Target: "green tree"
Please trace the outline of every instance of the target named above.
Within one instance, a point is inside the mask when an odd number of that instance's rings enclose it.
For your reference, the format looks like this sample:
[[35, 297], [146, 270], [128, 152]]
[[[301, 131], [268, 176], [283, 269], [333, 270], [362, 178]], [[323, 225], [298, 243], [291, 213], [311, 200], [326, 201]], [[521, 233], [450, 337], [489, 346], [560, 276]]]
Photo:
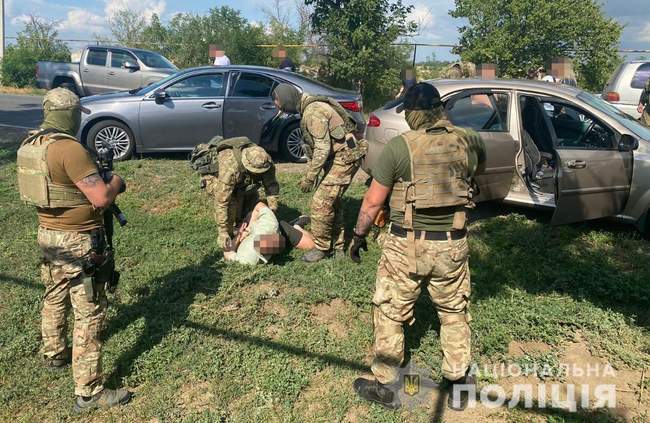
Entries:
[[35, 69], [37, 61], [70, 61], [70, 51], [64, 43], [55, 39], [59, 35], [55, 29], [55, 24], [31, 15], [23, 30], [18, 33], [16, 43], [7, 47], [1, 66], [2, 84], [18, 87], [36, 86]]
[[373, 106], [386, 99], [398, 85], [400, 69], [405, 62], [410, 49], [393, 45], [399, 38], [413, 33], [416, 29], [416, 24], [408, 19], [408, 15], [412, 10], [412, 6], [405, 6], [401, 0], [305, 0], [306, 4], [313, 6], [312, 25], [314, 30], [328, 46], [328, 62], [327, 69], [330, 82], [336, 85], [360, 89], [367, 105]]
[[129, 47], [141, 47], [143, 40], [143, 33], [146, 25], [146, 21], [140, 13], [131, 9], [121, 9], [107, 20], [112, 37], [121, 45]]
[[600, 4], [595, 0], [558, 0], [550, 1], [528, 0], [455, 0], [455, 9], [450, 12], [452, 17], [468, 19], [468, 24], [460, 28], [460, 43], [455, 52], [460, 54], [463, 59], [477, 63], [496, 63], [499, 76], [505, 77], [524, 77], [529, 70], [541, 66], [548, 66], [555, 57], [573, 57], [579, 83], [586, 89], [600, 91], [620, 60], [617, 49], [623, 27], [614, 20], [604, 16]]

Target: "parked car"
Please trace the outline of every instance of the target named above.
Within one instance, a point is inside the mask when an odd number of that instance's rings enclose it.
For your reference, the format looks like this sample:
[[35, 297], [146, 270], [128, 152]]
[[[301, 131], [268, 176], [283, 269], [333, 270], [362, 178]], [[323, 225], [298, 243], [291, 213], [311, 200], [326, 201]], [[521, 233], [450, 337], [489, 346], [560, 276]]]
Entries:
[[650, 76], [650, 61], [635, 61], [622, 63], [612, 75], [609, 80], [602, 93], [602, 98], [606, 100], [624, 112], [635, 118], [640, 118], [637, 108], [641, 94], [646, 83]]
[[[533, 81], [499, 80], [429, 80], [440, 92], [448, 119], [457, 126], [473, 128], [482, 136], [487, 148], [485, 169], [476, 178], [481, 191], [476, 201], [499, 200], [514, 204], [554, 209], [552, 224], [560, 224], [611, 216], [636, 224], [641, 231], [650, 231], [648, 212], [650, 205], [650, 130], [628, 115], [601, 99], [577, 88]], [[408, 129], [403, 113], [401, 100], [396, 100], [370, 114], [366, 134], [370, 147], [363, 169], [370, 174], [379, 155], [388, 141]]]
[[145, 50], [120, 47], [89, 46], [84, 49], [78, 62], [71, 63], [42, 61], [37, 62], [36, 75], [39, 88], [50, 89], [60, 87], [66, 88], [81, 96], [85, 96], [117, 91], [128, 90], [145, 86], [162, 79], [176, 72], [177, 68], [168, 60], [160, 54]]
[[[304, 155], [299, 115], [280, 115], [271, 97], [272, 90], [281, 82], [293, 83], [300, 91], [333, 98], [352, 114], [358, 125], [359, 133], [363, 132], [365, 124], [361, 96], [353, 92], [333, 88], [299, 74], [271, 68], [250, 66], [237, 66], [219, 67], [210, 66], [184, 70], [146, 87], [125, 92], [93, 96], [82, 99], [82, 105], [91, 110], [91, 114], [83, 116], [79, 138], [93, 148], [106, 141], [112, 144], [117, 160], [128, 159], [133, 153], [187, 151], [216, 135], [227, 137], [246, 136], [271, 152], [281, 151], [291, 161], [301, 161]], [[268, 126], [273, 118], [273, 125]]]

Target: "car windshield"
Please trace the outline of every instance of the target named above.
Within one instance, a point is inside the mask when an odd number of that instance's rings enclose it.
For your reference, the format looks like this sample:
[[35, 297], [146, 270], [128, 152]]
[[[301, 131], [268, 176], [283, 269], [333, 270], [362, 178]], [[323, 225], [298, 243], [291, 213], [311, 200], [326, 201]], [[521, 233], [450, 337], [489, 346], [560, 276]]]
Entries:
[[132, 51], [147, 67], [154, 68], [159, 68], [176, 70], [177, 69], [171, 62], [161, 55], [156, 53], [145, 51]]
[[609, 103], [587, 92], [582, 92], [577, 95], [577, 98], [583, 101], [591, 106], [612, 117], [619, 123], [638, 136], [647, 142], [650, 142], [650, 128], [643, 126], [640, 122], [629, 115], [621, 111]]
[[159, 87], [165, 84], [169, 81], [175, 78], [178, 74], [177, 72], [166, 77], [147, 86], [135, 89], [130, 91], [131, 94], [144, 95], [151, 92], [155, 90]]

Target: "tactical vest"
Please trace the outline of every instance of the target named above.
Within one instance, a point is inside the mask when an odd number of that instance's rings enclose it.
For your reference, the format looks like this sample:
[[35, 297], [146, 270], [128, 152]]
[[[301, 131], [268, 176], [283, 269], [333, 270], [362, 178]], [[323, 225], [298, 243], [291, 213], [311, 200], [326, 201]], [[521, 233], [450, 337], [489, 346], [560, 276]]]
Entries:
[[[470, 205], [472, 192], [467, 146], [454, 130], [454, 126], [446, 126], [407, 132], [403, 136], [409, 151], [411, 166], [411, 181], [398, 181], [393, 187], [390, 199], [390, 207], [404, 212], [403, 228], [412, 229], [413, 215], [416, 210], [421, 209]], [[454, 220], [454, 229], [463, 229], [465, 225], [465, 211], [457, 213]]]
[[238, 137], [226, 139], [219, 137], [214, 137], [207, 143], [198, 144], [193, 150], [190, 156], [190, 166], [201, 175], [205, 175], [209, 174], [218, 175], [218, 153], [227, 149], [232, 149], [240, 169], [244, 169], [241, 158], [242, 150], [248, 147], [256, 145], [246, 137]]
[[31, 205], [42, 208], [71, 208], [89, 205], [91, 204], [82, 192], [75, 186], [68, 186], [57, 184], [52, 181], [47, 159], [48, 148], [54, 143], [61, 140], [71, 140], [77, 142], [75, 138], [69, 135], [60, 133], [46, 133], [40, 132], [26, 139], [21, 145], [17, 153], [17, 176], [19, 193], [22, 201]]
[[[339, 119], [336, 119], [336, 122], [330, 122], [330, 136], [335, 141], [340, 141], [344, 140], [347, 134], [352, 133], [356, 130], [356, 123], [339, 103], [325, 96], [309, 96], [302, 107], [303, 113], [310, 104], [317, 102], [322, 102], [326, 103], [334, 109], [337, 114]], [[313, 138], [307, 129], [305, 120], [301, 120], [301, 126], [304, 142], [313, 152], [314, 144]]]

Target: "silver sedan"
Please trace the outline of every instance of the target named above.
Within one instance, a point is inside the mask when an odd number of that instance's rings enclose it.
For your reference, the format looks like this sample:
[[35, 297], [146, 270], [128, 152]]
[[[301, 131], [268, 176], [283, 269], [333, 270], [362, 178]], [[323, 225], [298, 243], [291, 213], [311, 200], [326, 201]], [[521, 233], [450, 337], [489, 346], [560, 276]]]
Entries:
[[[477, 201], [500, 200], [515, 204], [554, 209], [553, 225], [613, 216], [634, 224], [643, 232], [650, 231], [648, 212], [650, 208], [650, 129], [596, 96], [575, 88], [541, 82], [510, 80], [427, 80], [440, 91], [447, 118], [457, 126], [472, 128], [479, 132], [486, 144], [487, 154], [485, 170], [476, 178], [481, 191]], [[366, 132], [371, 147], [363, 168], [371, 174], [374, 163], [389, 140], [408, 130], [403, 114], [401, 100], [396, 100], [370, 114]]]
[[191, 150], [196, 144], [206, 142], [215, 135], [227, 137], [246, 136], [269, 151], [274, 152], [278, 151], [291, 161], [300, 161], [303, 156], [303, 141], [299, 123], [300, 115], [279, 115], [270, 94], [277, 84], [284, 82], [292, 84], [303, 92], [331, 97], [336, 100], [352, 114], [358, 124], [358, 132], [363, 132], [365, 123], [362, 108], [361, 96], [355, 92], [333, 88], [314, 80], [292, 72], [262, 67], [244, 66], [215, 67], [209, 66], [184, 70], [144, 88], [83, 98], [81, 102], [91, 113], [83, 116], [79, 138], [93, 149], [105, 143], [111, 144], [117, 160], [129, 158], [133, 153], [187, 151]]

